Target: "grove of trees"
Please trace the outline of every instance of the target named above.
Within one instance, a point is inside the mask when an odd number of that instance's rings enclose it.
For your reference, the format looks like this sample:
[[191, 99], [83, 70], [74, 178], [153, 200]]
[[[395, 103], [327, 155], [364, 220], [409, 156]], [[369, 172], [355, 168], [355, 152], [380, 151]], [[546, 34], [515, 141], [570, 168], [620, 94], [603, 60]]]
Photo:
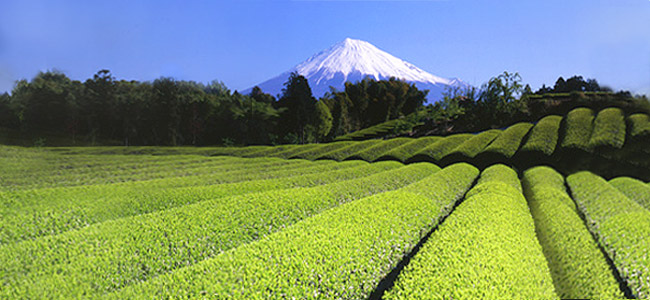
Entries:
[[150, 82], [118, 80], [107, 70], [101, 70], [84, 82], [72, 80], [59, 71], [41, 72], [30, 81], [24, 80], [17, 81], [11, 94], [0, 94], [0, 127], [20, 132], [28, 136], [67, 136], [73, 141], [83, 141], [100, 144], [143, 145], [227, 145], [301, 143], [327, 141], [339, 135], [412, 113], [422, 106], [426, 92], [417, 90], [414, 86], [395, 79], [379, 81], [368, 79], [355, 83], [347, 83], [344, 91], [333, 90], [325, 97], [315, 100], [306, 78], [296, 73], [291, 74], [278, 100], [255, 87], [249, 95], [232, 92], [221, 82], [216, 81], [206, 84], [163, 77]]

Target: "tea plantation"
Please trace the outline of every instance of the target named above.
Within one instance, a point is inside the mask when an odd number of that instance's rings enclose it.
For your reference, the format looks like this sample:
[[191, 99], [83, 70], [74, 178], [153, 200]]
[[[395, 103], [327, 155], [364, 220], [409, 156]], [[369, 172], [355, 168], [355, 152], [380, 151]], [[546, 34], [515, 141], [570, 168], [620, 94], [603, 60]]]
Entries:
[[0, 146], [0, 299], [587, 299], [650, 298], [650, 118], [643, 114], [626, 115], [617, 107], [598, 111], [578, 107], [565, 116], [547, 116], [534, 123], [519, 123], [505, 128], [435, 137], [358, 140], [306, 145], [193, 148], [177, 147], [77, 147], [31, 148]]

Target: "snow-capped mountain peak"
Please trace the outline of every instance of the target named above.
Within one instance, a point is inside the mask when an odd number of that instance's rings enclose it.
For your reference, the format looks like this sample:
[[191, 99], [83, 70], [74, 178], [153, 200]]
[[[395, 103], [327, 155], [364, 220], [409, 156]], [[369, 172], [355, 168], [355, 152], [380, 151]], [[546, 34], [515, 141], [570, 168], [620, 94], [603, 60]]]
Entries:
[[295, 72], [307, 78], [315, 97], [319, 97], [329, 90], [330, 85], [341, 91], [346, 81], [355, 82], [369, 76], [377, 80], [387, 79], [393, 77], [416, 84], [417, 88], [430, 89], [428, 100], [437, 100], [446, 86], [453, 85], [464, 85], [461, 80], [454, 79], [454, 81], [433, 75], [409, 63], [391, 55], [379, 49], [368, 42], [355, 39], [348, 38], [320, 52], [281, 75], [260, 84], [259, 87], [265, 92], [275, 95], [281, 92], [284, 83], [291, 72]]

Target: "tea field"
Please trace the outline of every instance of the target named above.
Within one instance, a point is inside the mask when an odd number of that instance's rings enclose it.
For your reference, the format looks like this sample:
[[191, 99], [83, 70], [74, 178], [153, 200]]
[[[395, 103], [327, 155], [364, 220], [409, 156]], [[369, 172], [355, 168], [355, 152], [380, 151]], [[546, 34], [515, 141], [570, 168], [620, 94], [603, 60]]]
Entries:
[[149, 147], [83, 147], [29, 148], [0, 146], [0, 299], [506, 299], [585, 299], [650, 298], [650, 178], [644, 177], [650, 165], [647, 145], [650, 127], [647, 115], [625, 116], [615, 108], [595, 112], [580, 108], [565, 116], [549, 116], [540, 120], [474, 134], [384, 140], [342, 141], [327, 144], [217, 148]]

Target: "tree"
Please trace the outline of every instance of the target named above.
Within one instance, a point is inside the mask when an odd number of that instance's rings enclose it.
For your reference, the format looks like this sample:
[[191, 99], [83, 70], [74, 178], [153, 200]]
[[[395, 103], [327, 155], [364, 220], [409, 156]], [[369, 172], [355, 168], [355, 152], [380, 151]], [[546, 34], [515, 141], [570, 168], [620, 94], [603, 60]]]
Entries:
[[155, 79], [152, 86], [152, 98], [149, 104], [152, 112], [151, 125], [150, 129], [153, 136], [154, 144], [166, 144], [174, 146], [179, 145], [179, 130], [181, 117], [179, 111], [182, 99], [180, 97], [179, 86], [175, 80], [171, 78], [163, 78]]
[[0, 95], [0, 127], [4, 127], [9, 128], [16, 129], [19, 127], [20, 121], [18, 116], [11, 100], [11, 96], [6, 92]]
[[75, 111], [77, 99], [81, 90], [80, 83], [70, 80], [67, 76], [60, 72], [56, 71], [49, 71], [47, 72], [40, 72], [29, 84], [25, 81], [20, 81], [15, 87], [12, 92], [12, 97], [17, 101], [21, 103], [19, 107], [19, 113], [26, 130], [31, 131], [64, 132], [69, 132], [76, 133], [76, 121], [77, 115]]
[[258, 102], [267, 103], [271, 104], [275, 102], [275, 98], [271, 94], [263, 93], [261, 89], [257, 86], [255, 86], [252, 90], [249, 96]]
[[479, 111], [475, 113], [477, 123], [482, 123], [480, 127], [485, 127], [490, 125], [500, 127], [508, 123], [512, 122], [513, 118], [523, 109], [523, 105], [519, 99], [522, 91], [521, 76], [517, 73], [510, 73], [506, 71], [504, 73], [496, 77], [491, 78], [488, 83], [483, 85], [480, 92], [478, 107]]
[[84, 94], [83, 101], [79, 101], [80, 109], [85, 122], [86, 130], [94, 140], [96, 137], [101, 136], [109, 138], [113, 138], [113, 133], [116, 128], [115, 119], [115, 114], [116, 104], [115, 93], [116, 87], [114, 79], [109, 70], [103, 69], [94, 74], [93, 79], [89, 79], [84, 82]]
[[315, 109], [316, 101], [309, 86], [307, 79], [296, 72], [292, 72], [288, 80], [284, 85], [286, 86], [282, 91], [282, 96], [277, 103], [278, 107], [287, 109], [282, 115], [281, 124], [282, 133], [287, 134], [292, 133], [298, 136], [300, 143], [305, 143], [306, 126], [313, 120]]
[[554, 86], [553, 91], [553, 92], [560, 93], [567, 92], [569, 91], [567, 86], [566, 82], [563, 77], [560, 76], [557, 80]]
[[315, 111], [316, 115], [315, 122], [316, 134], [316, 138], [319, 140], [324, 137], [328, 135], [332, 127], [333, 118], [331, 113], [324, 101], [317, 101]]

